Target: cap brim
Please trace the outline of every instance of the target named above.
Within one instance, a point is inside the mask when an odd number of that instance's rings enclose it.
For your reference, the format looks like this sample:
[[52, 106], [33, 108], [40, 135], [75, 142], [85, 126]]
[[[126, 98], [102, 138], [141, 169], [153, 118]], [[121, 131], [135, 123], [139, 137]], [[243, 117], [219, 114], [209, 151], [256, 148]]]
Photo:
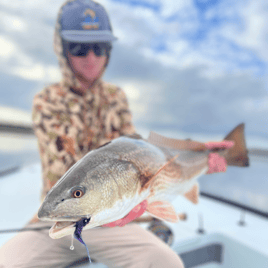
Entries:
[[97, 42], [112, 42], [118, 39], [117, 37], [113, 36], [113, 34], [109, 31], [90, 31], [72, 30], [65, 30], [61, 32], [61, 35], [64, 40], [72, 42], [82, 42], [86, 43]]

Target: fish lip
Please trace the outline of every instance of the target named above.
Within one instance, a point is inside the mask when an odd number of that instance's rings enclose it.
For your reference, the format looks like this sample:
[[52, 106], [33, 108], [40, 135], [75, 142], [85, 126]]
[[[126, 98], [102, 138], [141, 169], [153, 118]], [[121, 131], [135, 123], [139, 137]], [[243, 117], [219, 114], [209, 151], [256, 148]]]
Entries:
[[66, 221], [72, 222], [76, 222], [82, 219], [82, 218], [86, 218], [89, 216], [85, 215], [87, 216], [82, 215], [80, 216], [79, 214], [79, 216], [75, 218], [70, 216], [55, 217], [51, 216], [49, 217], [45, 217], [39, 218], [40, 220], [45, 221], [61, 222]]
[[[70, 234], [74, 232], [75, 228], [76, 222], [69, 222], [69, 225], [67, 221], [65, 225], [64, 224], [62, 225], [63, 222], [55, 222], [55, 224], [50, 228], [49, 232], [49, 236], [54, 239], [60, 238], [66, 235]], [[69, 232], [68, 230], [70, 230], [70, 233]]]
[[[54, 217], [54, 221], [53, 218], [52, 216], [50, 219], [50, 221], [53, 221], [56, 223], [53, 226], [53, 227], [57, 225], [58, 224], [59, 226], [61, 222], [63, 226], [64, 225], [63, 222], [70, 222], [70, 225], [67, 226], [75, 226], [77, 222], [81, 221], [83, 219], [91, 219], [91, 216], [85, 215], [81, 215], [80, 217], [74, 220], [67, 219], [70, 218], [74, 219], [71, 217], [65, 216], [64, 218], [56, 219]], [[65, 226], [64, 228], [66, 228]]]
[[73, 233], [77, 223], [78, 222], [83, 219], [90, 219], [92, 218], [87, 216], [89, 215], [82, 216], [82, 217], [75, 221], [64, 221], [62, 220], [56, 221], [54, 225], [50, 228], [49, 233], [50, 237], [54, 239], [60, 238], [66, 235], [68, 235], [64, 233], [66, 233], [70, 232], [68, 230], [72, 231]]

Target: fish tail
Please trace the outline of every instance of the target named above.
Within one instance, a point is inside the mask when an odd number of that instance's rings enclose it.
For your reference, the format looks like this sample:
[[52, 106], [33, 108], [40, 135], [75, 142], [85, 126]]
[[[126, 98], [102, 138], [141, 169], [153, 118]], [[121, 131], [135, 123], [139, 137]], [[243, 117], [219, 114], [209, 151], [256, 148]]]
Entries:
[[234, 146], [230, 148], [225, 156], [228, 165], [232, 166], [236, 166], [245, 167], [249, 166], [248, 149], [247, 151], [244, 133], [244, 123], [243, 123], [239, 125], [228, 134], [224, 139], [224, 140], [228, 141], [232, 141], [234, 142]]

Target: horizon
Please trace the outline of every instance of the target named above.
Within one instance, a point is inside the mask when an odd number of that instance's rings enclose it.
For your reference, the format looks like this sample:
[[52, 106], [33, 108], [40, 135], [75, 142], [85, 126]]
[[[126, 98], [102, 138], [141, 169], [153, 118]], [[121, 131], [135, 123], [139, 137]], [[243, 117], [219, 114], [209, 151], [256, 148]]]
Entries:
[[[216, 132], [212, 133], [208, 131], [206, 132], [189, 132], [177, 129], [155, 127], [153, 131], [168, 137], [180, 139], [185, 139], [190, 138], [201, 142], [205, 142], [213, 140], [222, 140], [233, 128], [228, 130], [223, 133]], [[0, 125], [11, 126], [20, 126], [20, 130], [24, 127], [28, 128], [32, 127], [31, 113], [21, 109], [13, 108], [15, 107], [0, 106]], [[245, 134], [247, 146], [250, 149], [259, 149], [267, 151], [268, 149], [268, 138], [264, 137], [256, 136], [248, 134]], [[137, 128], [139, 133], [145, 138], [149, 136], [150, 129], [141, 127]], [[15, 129], [10, 129], [10, 133], [18, 134], [17, 138], [19, 138], [20, 132]], [[0, 139], [1, 137], [1, 133], [7, 133], [7, 129], [1, 131], [0, 127]], [[23, 137], [26, 137], [29, 132], [29, 128], [28, 131]], [[14, 147], [11, 140], [10, 147]], [[4, 148], [8, 148], [5, 141]], [[0, 143], [0, 151], [3, 150]], [[21, 143], [24, 143], [23, 139]]]

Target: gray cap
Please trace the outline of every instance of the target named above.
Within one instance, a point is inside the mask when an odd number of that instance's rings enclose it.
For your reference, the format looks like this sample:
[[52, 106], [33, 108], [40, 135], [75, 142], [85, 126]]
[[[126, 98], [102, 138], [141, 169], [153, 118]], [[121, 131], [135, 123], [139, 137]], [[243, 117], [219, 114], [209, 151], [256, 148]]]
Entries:
[[71, 42], [91, 43], [92, 42], [112, 42], [118, 39], [113, 35], [111, 26], [108, 15], [104, 8], [99, 4], [93, 1], [89, 0], [77, 0], [69, 3], [63, 7], [62, 12], [60, 23], [61, 25], [61, 35], [64, 40]]

